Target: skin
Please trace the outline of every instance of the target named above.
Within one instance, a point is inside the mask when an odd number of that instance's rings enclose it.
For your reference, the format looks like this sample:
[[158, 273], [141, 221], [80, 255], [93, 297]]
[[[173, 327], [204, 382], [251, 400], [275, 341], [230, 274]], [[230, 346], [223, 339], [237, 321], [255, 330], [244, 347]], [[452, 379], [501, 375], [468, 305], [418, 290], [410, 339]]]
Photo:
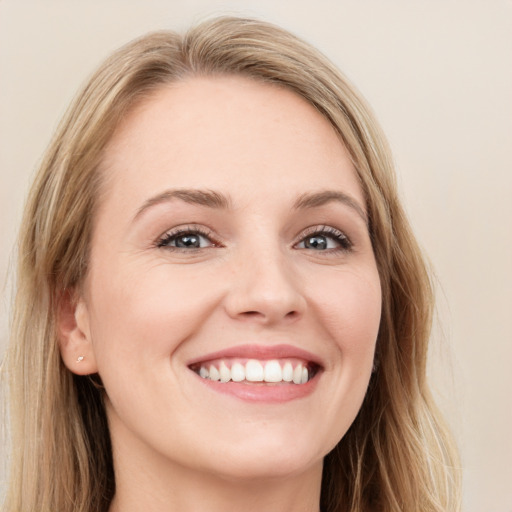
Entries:
[[[379, 278], [365, 219], [363, 194], [348, 154], [331, 125], [310, 105], [290, 91], [238, 77], [193, 78], [161, 89], [129, 113], [109, 144], [101, 169], [107, 179], [96, 218], [89, 271], [77, 304], [61, 322], [61, 349], [65, 363], [76, 374], [99, 372], [107, 392], [107, 412], [112, 435], [117, 491], [110, 511], [304, 511], [318, 511], [323, 458], [343, 436], [359, 411], [370, 378], [382, 304]], [[283, 343], [309, 351], [322, 363], [312, 392], [301, 398], [278, 403], [248, 401], [212, 390], [187, 364], [209, 353], [248, 343], [267, 347]], [[177, 227], [206, 230], [199, 250], [162, 246], [161, 240]], [[161, 198], [170, 189], [213, 191], [229, 199], [222, 207], [197, 204], [181, 197]], [[344, 194], [345, 200], [325, 201], [318, 206], [295, 208], [299, 197], [328, 190]], [[327, 250], [314, 249], [303, 242], [316, 233], [328, 243]], [[348, 238], [341, 242], [324, 227]], [[350, 248], [340, 247], [349, 239]]]

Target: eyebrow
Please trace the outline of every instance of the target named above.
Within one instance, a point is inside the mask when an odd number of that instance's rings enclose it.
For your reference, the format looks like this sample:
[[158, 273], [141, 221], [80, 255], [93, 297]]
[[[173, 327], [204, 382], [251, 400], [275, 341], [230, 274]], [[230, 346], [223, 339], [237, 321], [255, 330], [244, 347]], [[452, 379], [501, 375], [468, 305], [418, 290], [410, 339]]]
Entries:
[[366, 225], [368, 225], [368, 216], [366, 212], [354, 198], [340, 191], [328, 190], [312, 193], [306, 193], [300, 196], [294, 204], [294, 209], [305, 209], [321, 207], [331, 202], [339, 202], [351, 208], [362, 218]]
[[[134, 217], [134, 221], [148, 209], [156, 205], [178, 199], [190, 204], [194, 204], [216, 209], [230, 209], [233, 203], [229, 197], [221, 193], [211, 190], [189, 189], [171, 189], [157, 195], [147, 200], [138, 210]], [[339, 202], [351, 208], [368, 224], [368, 218], [366, 213], [356, 200], [349, 195], [339, 191], [328, 190], [318, 192], [302, 194], [294, 203], [293, 209], [300, 210], [320, 207], [332, 202]]]
[[226, 196], [220, 193], [210, 190], [186, 189], [171, 189], [173, 190], [168, 190], [149, 199], [140, 207], [135, 215], [134, 220], [138, 218], [143, 212], [152, 207], [159, 204], [171, 201], [174, 199], [179, 199], [187, 203], [194, 204], [219, 209], [229, 209], [231, 206], [231, 200]]

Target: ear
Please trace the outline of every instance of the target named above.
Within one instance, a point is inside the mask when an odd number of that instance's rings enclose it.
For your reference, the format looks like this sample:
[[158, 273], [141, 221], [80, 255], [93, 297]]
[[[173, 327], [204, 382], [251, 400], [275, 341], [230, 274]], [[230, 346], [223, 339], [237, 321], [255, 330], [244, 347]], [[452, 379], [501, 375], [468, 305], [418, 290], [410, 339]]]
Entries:
[[89, 312], [86, 304], [83, 298], [73, 291], [65, 290], [58, 296], [57, 313], [57, 331], [61, 356], [66, 367], [72, 372], [78, 375], [86, 375], [98, 372], [93, 346], [91, 340]]

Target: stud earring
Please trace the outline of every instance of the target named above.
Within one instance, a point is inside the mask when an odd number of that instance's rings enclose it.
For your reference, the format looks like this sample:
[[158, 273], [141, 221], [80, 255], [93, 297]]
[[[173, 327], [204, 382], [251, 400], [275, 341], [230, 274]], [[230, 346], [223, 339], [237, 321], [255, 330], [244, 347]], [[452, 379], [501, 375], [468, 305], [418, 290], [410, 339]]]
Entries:
[[76, 362], [79, 363], [84, 360], [84, 356], [80, 355], [77, 359]]

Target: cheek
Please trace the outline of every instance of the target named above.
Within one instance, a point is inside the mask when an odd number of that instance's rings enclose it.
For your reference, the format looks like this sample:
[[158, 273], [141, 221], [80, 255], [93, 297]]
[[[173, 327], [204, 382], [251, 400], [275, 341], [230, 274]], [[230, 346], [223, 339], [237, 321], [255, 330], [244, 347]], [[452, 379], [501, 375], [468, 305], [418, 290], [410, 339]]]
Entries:
[[[120, 360], [133, 367], [159, 360], [166, 362], [175, 349], [198, 329], [217, 304], [215, 289], [219, 288], [212, 275], [205, 276], [187, 269], [179, 269], [171, 273], [166, 265], [158, 265], [151, 268], [139, 269], [128, 266], [125, 272], [98, 272], [102, 279], [91, 278], [92, 313], [91, 332], [99, 367], [110, 368], [118, 368]], [[114, 360], [118, 363], [111, 365]], [[105, 276], [112, 276], [106, 280]]]
[[381, 295], [380, 280], [376, 268], [370, 267], [359, 270], [340, 270], [327, 279], [323, 280], [324, 286], [320, 289], [317, 285], [313, 299], [318, 315], [321, 316], [321, 321], [330, 336], [345, 355], [349, 353], [355, 356], [365, 356], [370, 349], [372, 355], [377, 336], [381, 314]]
[[[334, 447], [345, 434], [359, 412], [367, 390], [373, 364], [375, 346], [380, 323], [381, 311], [381, 295], [380, 280], [376, 268], [370, 265], [356, 269], [340, 269], [330, 273], [330, 279], [320, 279], [308, 283], [310, 289], [316, 292], [310, 294], [311, 308], [314, 312], [317, 327], [332, 347], [331, 356], [325, 369], [325, 390], [320, 396], [318, 403], [318, 414], [324, 418], [323, 428], [325, 438], [330, 441], [330, 449]], [[322, 287], [317, 286], [322, 283]]]

